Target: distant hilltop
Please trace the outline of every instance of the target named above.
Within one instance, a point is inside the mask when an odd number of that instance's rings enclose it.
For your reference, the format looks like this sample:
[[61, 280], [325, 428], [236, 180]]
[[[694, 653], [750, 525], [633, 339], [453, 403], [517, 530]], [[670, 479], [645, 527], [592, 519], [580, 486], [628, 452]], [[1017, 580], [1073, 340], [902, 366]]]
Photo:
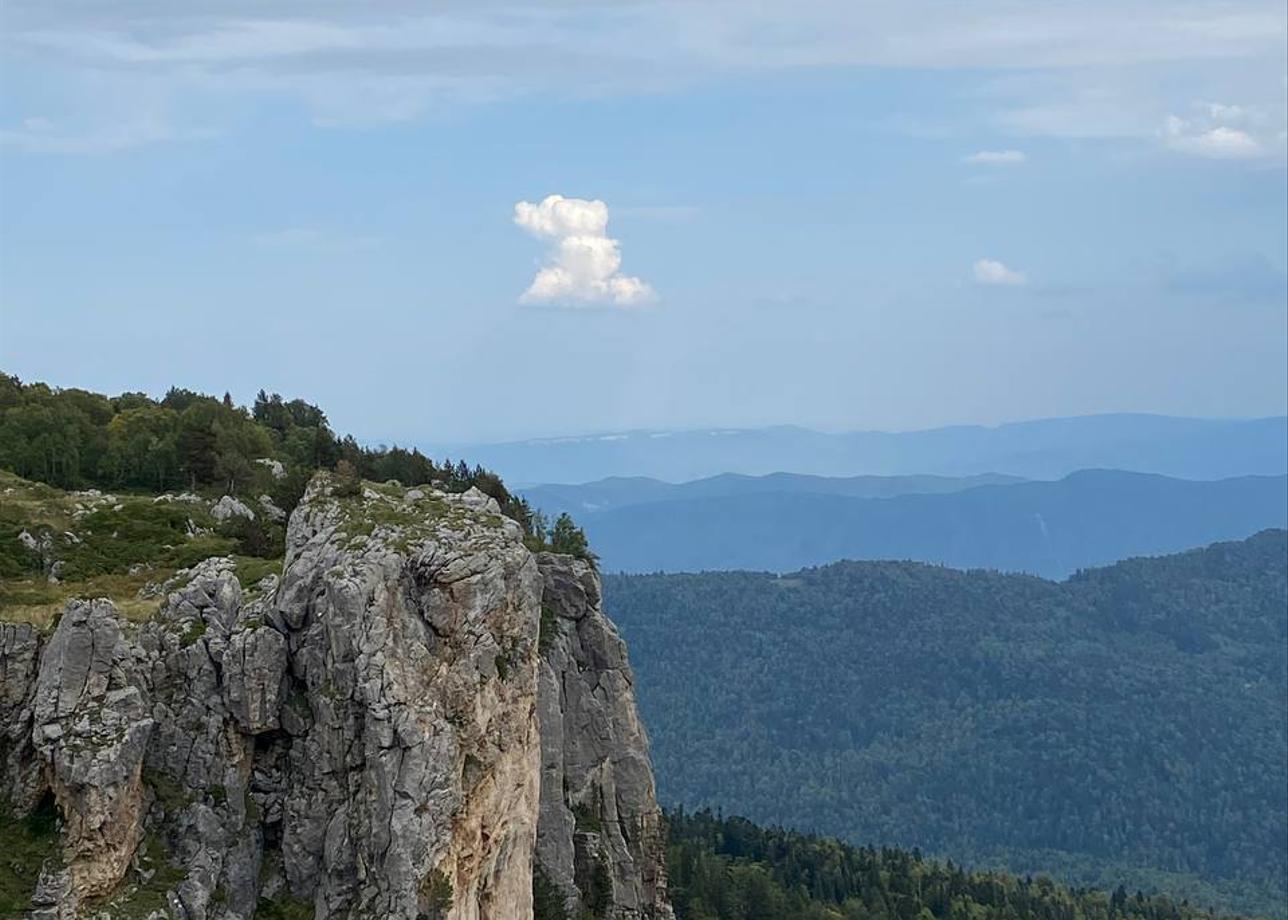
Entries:
[[670, 572], [738, 569], [784, 571], [846, 559], [908, 559], [963, 568], [986, 568], [1063, 578], [1080, 568], [1107, 564], [1132, 556], [1176, 552], [1220, 540], [1241, 539], [1263, 529], [1288, 527], [1288, 475], [1252, 475], [1205, 481], [1120, 470], [1083, 470], [1054, 481], [1021, 480], [991, 474], [957, 478], [922, 476], [832, 478], [781, 474], [763, 477], [726, 475], [674, 486], [649, 479], [610, 479], [581, 486], [546, 486], [523, 490], [525, 500], [549, 514], [568, 510], [584, 528], [606, 572]]
[[1247, 419], [1201, 419], [1142, 414], [1108, 414], [1035, 420], [995, 426], [956, 426], [916, 431], [827, 433], [789, 426], [743, 429], [726, 428], [682, 431], [641, 430], [453, 447], [431, 446], [431, 455], [464, 453], [521, 485], [582, 483], [609, 477], [651, 477], [672, 483], [730, 473], [757, 475], [785, 472], [822, 476], [897, 475], [967, 476], [993, 473], [1033, 479], [1056, 479], [1081, 469], [1114, 468], [1192, 479], [1217, 479], [1243, 475], [1279, 475], [1288, 471], [1288, 416]]

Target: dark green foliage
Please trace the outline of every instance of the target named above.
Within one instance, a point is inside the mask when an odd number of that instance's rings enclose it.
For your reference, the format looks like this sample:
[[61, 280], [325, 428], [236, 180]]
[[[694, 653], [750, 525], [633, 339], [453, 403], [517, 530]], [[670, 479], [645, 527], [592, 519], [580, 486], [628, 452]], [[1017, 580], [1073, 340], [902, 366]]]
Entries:
[[533, 888], [533, 920], [570, 920], [563, 894], [539, 864], [534, 864], [532, 880]]
[[0, 800], [0, 917], [23, 916], [28, 909], [43, 863], [58, 856], [58, 810], [50, 794], [45, 797], [28, 816], [14, 815], [7, 802]]
[[126, 920], [144, 920], [169, 913], [169, 895], [186, 877], [186, 871], [170, 862], [170, 853], [158, 837], [148, 835], [136, 855], [138, 871], [132, 867], [116, 890], [106, 897], [93, 903], [93, 908], [86, 913]]
[[594, 918], [604, 918], [608, 916], [608, 912], [613, 903], [613, 883], [607, 864], [607, 860], [601, 855], [593, 860], [590, 882], [584, 894], [584, 900], [586, 908]]
[[[15, 578], [33, 572], [38, 572], [44, 567], [39, 553], [29, 549], [19, 540], [19, 534], [25, 530], [31, 533], [32, 529], [23, 525], [20, 521], [7, 519], [7, 509], [0, 507], [0, 578]], [[38, 539], [42, 532], [38, 531], [31, 536]]]
[[552, 607], [542, 602], [540, 610], [539, 635], [538, 641], [539, 651], [544, 652], [548, 650], [558, 636], [560, 628], [558, 616]]
[[550, 533], [549, 548], [553, 552], [571, 555], [595, 565], [598, 560], [596, 555], [590, 551], [586, 535], [583, 529], [577, 526], [567, 512], [559, 515]]
[[346, 459], [341, 459], [336, 466], [333, 487], [333, 493], [339, 497], [353, 497], [359, 495], [362, 490], [362, 480], [357, 468], [353, 463]]
[[680, 812], [669, 815], [668, 865], [670, 889], [678, 920], [959, 920], [1204, 920], [1214, 916], [1162, 895], [1128, 894], [1120, 888], [1113, 893], [1062, 886], [1043, 876], [1022, 879], [1000, 872], [966, 871], [950, 862], [926, 861], [918, 851], [850, 847], [836, 840], [777, 829], [763, 829], [741, 818], [723, 819], [703, 810], [690, 816]]
[[272, 899], [262, 898], [257, 902], [255, 914], [256, 920], [313, 920], [316, 911], [311, 903], [288, 896], [280, 896]]
[[1079, 573], [1067, 582], [903, 563], [842, 563], [782, 577], [751, 573], [607, 577], [606, 607], [629, 643], [664, 803], [692, 807], [724, 805], [765, 821], [807, 827], [855, 841], [919, 847], [971, 863], [1056, 872], [1081, 884], [1163, 886], [1199, 901], [1284, 916], [1288, 844], [1288, 533], [1270, 530], [1246, 541]]
[[[503, 513], [519, 522], [536, 548], [545, 548], [544, 520], [521, 497], [510, 494], [498, 474], [451, 459], [437, 465], [418, 450], [396, 447], [364, 447], [351, 437], [337, 438], [321, 408], [260, 390], [250, 410], [236, 406], [226, 393], [222, 399], [174, 387], [158, 402], [136, 392], [112, 398], [75, 389], [60, 390], [41, 383], [23, 384], [18, 378], [0, 373], [0, 467], [28, 479], [68, 489], [93, 488], [151, 493], [187, 489], [255, 497], [266, 493], [289, 514], [299, 501], [312, 474], [318, 469], [336, 469], [344, 495], [358, 495], [361, 480], [430, 484], [455, 493], [475, 487], [497, 500]], [[233, 534], [236, 550], [248, 556], [280, 553], [274, 533], [263, 530]], [[0, 555], [0, 577], [13, 577], [28, 563], [6, 544]], [[573, 528], [559, 537], [571, 548], [559, 550], [591, 558], [582, 531]], [[277, 479], [260, 460], [281, 462], [285, 476]]]
[[599, 808], [589, 803], [577, 803], [572, 806], [576, 830], [597, 833], [601, 833], [603, 829]]
[[422, 882], [421, 889], [421, 897], [424, 907], [424, 912], [429, 920], [440, 920], [445, 917], [452, 907], [454, 894], [452, 884], [449, 878], [439, 869], [433, 869]]
[[192, 800], [181, 785], [167, 774], [157, 771], [145, 770], [143, 776], [144, 782], [152, 791], [156, 799], [156, 803], [162, 808], [168, 817], [172, 817], [190, 804]]
[[236, 540], [236, 552], [241, 555], [270, 559], [281, 557], [285, 549], [285, 529], [282, 524], [273, 522], [261, 515], [252, 520], [236, 514], [219, 526], [219, 535]]
[[144, 501], [125, 503], [120, 509], [104, 508], [89, 513], [76, 524], [80, 542], [59, 541], [57, 555], [63, 562], [62, 577], [74, 581], [102, 574], [124, 571], [134, 564], [182, 567], [213, 555], [229, 553], [238, 545], [233, 536], [211, 534], [193, 539], [187, 537], [189, 522], [195, 516], [207, 523], [204, 513], [180, 504], [152, 503]]

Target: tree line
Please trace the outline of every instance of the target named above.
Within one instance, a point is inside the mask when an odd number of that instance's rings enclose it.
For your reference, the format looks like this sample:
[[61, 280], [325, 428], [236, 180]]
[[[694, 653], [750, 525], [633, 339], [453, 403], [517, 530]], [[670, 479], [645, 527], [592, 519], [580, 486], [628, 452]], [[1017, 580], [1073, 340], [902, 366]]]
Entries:
[[112, 397], [76, 388], [60, 389], [41, 382], [24, 383], [16, 376], [0, 373], [0, 466], [22, 477], [66, 489], [96, 489], [157, 493], [185, 489], [207, 494], [266, 495], [286, 511], [294, 509], [314, 472], [339, 468], [361, 479], [432, 485], [455, 493], [475, 487], [494, 498], [504, 513], [522, 525], [529, 548], [571, 553], [595, 561], [582, 530], [566, 514], [552, 521], [521, 497], [510, 492], [498, 474], [463, 460], [435, 462], [416, 448], [362, 446], [351, 435], [337, 436], [322, 409], [302, 399], [288, 399], [261, 389], [250, 407], [236, 405], [228, 392], [221, 398], [173, 386], [159, 400], [135, 391]]
[[649, 726], [659, 791], [669, 805], [726, 807], [760, 822], [810, 828], [857, 843], [889, 843], [1019, 872], [1041, 871], [1095, 887], [1157, 887], [1239, 911], [1288, 918], [1288, 532], [1274, 529], [1241, 541], [1084, 571], [1059, 584], [1034, 577], [894, 562], [844, 562], [785, 575], [733, 572], [605, 577], [604, 605], [630, 647], [643, 718]]
[[1201, 920], [1215, 915], [1162, 895], [1130, 894], [1121, 886], [1111, 892], [1060, 885], [1046, 876], [1018, 877], [1004, 872], [967, 870], [951, 862], [927, 860], [918, 850], [850, 846], [830, 838], [758, 826], [743, 818], [722, 816], [705, 809], [690, 814], [681, 810], [668, 814], [668, 863], [670, 892], [679, 920]]

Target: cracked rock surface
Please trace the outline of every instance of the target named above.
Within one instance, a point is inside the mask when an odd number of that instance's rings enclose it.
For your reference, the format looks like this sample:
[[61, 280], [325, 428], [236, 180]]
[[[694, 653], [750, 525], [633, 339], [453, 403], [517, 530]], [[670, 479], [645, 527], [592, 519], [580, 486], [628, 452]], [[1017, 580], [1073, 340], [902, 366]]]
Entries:
[[[52, 798], [60, 815], [58, 856], [45, 861], [30, 915], [45, 920], [128, 917], [185, 920], [246, 920], [265, 913], [325, 919], [524, 920], [531, 917], [534, 858], [565, 889], [570, 908], [604, 917], [670, 917], [652, 778], [622, 643], [599, 607], [598, 577], [584, 562], [525, 550], [519, 525], [501, 516], [495, 502], [477, 490], [458, 495], [388, 483], [345, 495], [320, 474], [290, 518], [282, 576], [243, 587], [232, 559], [210, 558], [168, 583], [159, 613], [143, 624], [128, 623], [108, 600], [70, 601], [50, 635], [21, 624], [0, 624], [0, 794], [19, 815]], [[539, 639], [544, 607], [558, 622], [557, 632]]]
[[589, 563], [567, 556], [544, 553], [537, 556], [543, 582], [538, 701], [541, 724], [542, 777], [537, 862], [544, 874], [563, 891], [570, 916], [579, 916], [583, 910], [611, 917], [652, 920], [673, 917], [666, 892], [664, 832], [649, 757], [647, 736], [638, 714], [625, 644], [602, 609], [600, 579]]

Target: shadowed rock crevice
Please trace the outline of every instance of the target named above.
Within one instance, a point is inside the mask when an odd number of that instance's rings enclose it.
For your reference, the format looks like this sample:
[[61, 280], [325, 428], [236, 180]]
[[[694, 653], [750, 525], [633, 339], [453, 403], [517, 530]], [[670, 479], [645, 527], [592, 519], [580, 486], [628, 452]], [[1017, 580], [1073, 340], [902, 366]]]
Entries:
[[536, 556], [543, 580], [543, 631], [538, 683], [542, 763], [541, 806], [536, 855], [545, 877], [563, 893], [568, 916], [590, 915], [615, 918], [671, 918], [666, 889], [664, 832], [649, 759], [647, 736], [638, 714], [625, 645], [602, 609], [600, 581], [591, 564], [568, 556], [543, 553]]
[[[46, 860], [32, 894], [31, 916], [47, 920], [129, 917], [234, 920], [264, 916], [470, 920], [524, 920], [532, 916], [533, 869], [543, 768], [541, 730], [555, 731], [571, 759], [553, 782], [562, 803], [564, 775], [572, 777], [570, 806], [597, 794], [609, 833], [592, 838], [567, 826], [569, 845], [595, 857], [590, 891], [567, 890], [569, 902], [593, 906], [600, 916], [667, 916], [660, 867], [621, 826], [658, 827], [646, 752], [627, 677], [615, 681], [627, 696], [606, 702], [576, 688], [567, 720], [556, 690], [554, 719], [539, 723], [539, 673], [572, 666], [585, 644], [596, 667], [626, 668], [620, 641], [598, 611], [598, 577], [569, 558], [532, 555], [522, 544], [522, 531], [477, 490], [458, 495], [387, 485], [364, 487], [360, 496], [337, 496], [325, 474], [316, 478], [290, 520], [283, 573], [252, 586], [240, 584], [232, 559], [210, 558], [175, 579], [154, 619], [130, 625], [107, 600], [72, 601], [48, 636], [26, 625], [0, 624], [0, 751], [6, 807], [21, 816], [52, 794], [61, 816], [57, 854]], [[550, 646], [554, 666], [537, 652], [543, 594], [568, 617], [586, 621]], [[546, 574], [570, 585], [551, 595]]]

